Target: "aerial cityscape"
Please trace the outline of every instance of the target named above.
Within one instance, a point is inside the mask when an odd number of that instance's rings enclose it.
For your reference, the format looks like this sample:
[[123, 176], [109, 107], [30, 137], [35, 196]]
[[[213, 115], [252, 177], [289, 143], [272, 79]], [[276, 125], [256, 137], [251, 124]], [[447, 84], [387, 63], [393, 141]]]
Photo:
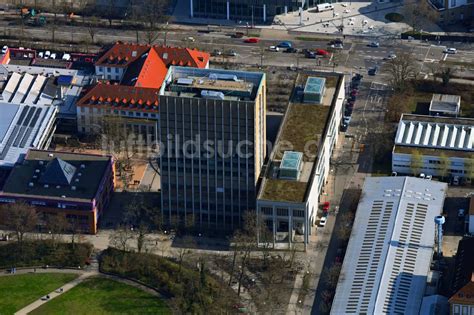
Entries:
[[301, 0], [1, 0], [0, 13], [0, 315], [207, 314], [321, 314], [474, 315], [474, 2], [469, 0]]

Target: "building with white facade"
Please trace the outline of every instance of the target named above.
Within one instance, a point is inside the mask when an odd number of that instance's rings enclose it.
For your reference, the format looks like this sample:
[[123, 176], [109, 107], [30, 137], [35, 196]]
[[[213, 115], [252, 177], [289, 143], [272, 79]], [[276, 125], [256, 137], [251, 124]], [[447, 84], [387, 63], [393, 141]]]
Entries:
[[392, 171], [402, 174], [406, 174], [423, 173], [428, 175], [446, 177], [450, 176], [470, 179], [474, 177], [474, 119], [425, 116], [421, 115], [403, 114], [399, 123], [395, 139], [395, 144], [392, 153]]
[[[290, 103], [284, 117], [278, 133], [276, 142], [261, 182], [260, 189], [257, 198], [257, 212], [273, 233], [275, 242], [283, 240], [290, 243], [302, 241], [307, 244], [317, 217], [320, 199], [330, 171], [330, 159], [339, 135], [339, 128], [343, 113], [343, 103], [345, 98], [344, 79], [343, 74], [320, 72], [300, 73], [298, 80], [300, 86], [304, 86], [308, 80], [323, 84], [317, 88], [322, 94], [315, 98], [304, 95], [297, 96]], [[313, 99], [313, 103], [308, 102]]]
[[183, 67], [170, 67], [160, 92], [160, 115], [159, 119], [161, 188], [161, 209], [166, 223], [175, 218], [183, 222], [191, 222], [198, 228], [227, 231], [240, 227], [245, 211], [255, 211], [255, 202], [257, 183], [266, 155], [266, 81], [265, 73]]
[[446, 183], [411, 177], [366, 177], [348, 246], [343, 263], [331, 311], [331, 315], [364, 314], [399, 314], [412, 315], [419, 314], [434, 250], [436, 229], [434, 218], [441, 214], [447, 189]]
[[461, 104], [461, 96], [457, 95], [439, 94], [433, 94], [429, 109], [429, 114], [433, 116], [447, 116], [456, 117], [460, 114]]

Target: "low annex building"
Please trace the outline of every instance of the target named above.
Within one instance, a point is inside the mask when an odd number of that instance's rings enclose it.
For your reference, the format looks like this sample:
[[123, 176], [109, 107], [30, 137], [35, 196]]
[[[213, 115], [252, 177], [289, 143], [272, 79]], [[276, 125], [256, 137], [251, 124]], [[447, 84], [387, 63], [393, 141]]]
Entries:
[[209, 53], [187, 48], [169, 47], [131, 44], [118, 42], [95, 62], [96, 77], [102, 80], [106, 80], [106, 83], [99, 83], [90, 89], [77, 103], [78, 131], [82, 133], [91, 133], [100, 131], [100, 121], [106, 115], [124, 118], [123, 123], [136, 134], [141, 134], [146, 138], [151, 137], [153, 142], [156, 138], [156, 126], [158, 119], [158, 110], [159, 90], [164, 80], [170, 66], [181, 66], [199, 68], [209, 68]]
[[108, 206], [111, 195], [114, 189], [114, 163], [112, 157], [88, 154], [82, 154], [36, 150], [29, 150], [24, 160], [16, 164], [0, 188], [0, 204], [13, 203], [23, 201], [36, 207], [37, 211], [42, 213], [44, 217], [61, 215], [70, 221], [74, 221], [82, 232], [94, 234], [97, 232], [97, 224], [104, 210]]
[[423, 173], [428, 175], [445, 177], [449, 176], [470, 179], [474, 178], [474, 119], [465, 118], [438, 117], [419, 115], [403, 114], [399, 123], [395, 139], [395, 144], [392, 153], [392, 171], [402, 174], [416, 174]]

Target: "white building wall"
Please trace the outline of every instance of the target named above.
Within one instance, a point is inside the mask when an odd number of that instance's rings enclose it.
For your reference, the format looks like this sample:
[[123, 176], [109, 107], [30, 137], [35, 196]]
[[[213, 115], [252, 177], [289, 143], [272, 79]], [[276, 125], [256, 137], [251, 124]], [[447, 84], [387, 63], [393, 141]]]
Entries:
[[[413, 172], [411, 166], [411, 154], [399, 153], [392, 153], [392, 171], [402, 174], [412, 174]], [[440, 174], [442, 159], [438, 156], [432, 156], [422, 155], [422, 162], [423, 166], [420, 170], [420, 172], [429, 175], [436, 176], [440, 176]], [[465, 164], [466, 158], [449, 157], [450, 165], [448, 175], [453, 176], [466, 177]]]
[[97, 76], [102, 79], [110, 80], [119, 81], [121, 80], [126, 69], [121, 67], [113, 67], [95, 66], [96, 76]]

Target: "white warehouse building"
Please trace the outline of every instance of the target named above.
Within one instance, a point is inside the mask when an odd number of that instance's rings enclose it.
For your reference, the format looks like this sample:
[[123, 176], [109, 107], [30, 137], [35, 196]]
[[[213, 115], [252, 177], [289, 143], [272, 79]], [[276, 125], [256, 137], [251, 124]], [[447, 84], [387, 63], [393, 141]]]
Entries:
[[293, 100], [289, 105], [280, 127], [275, 144], [264, 173], [257, 198], [257, 214], [266, 224], [273, 235], [273, 243], [301, 243], [308, 244], [313, 227], [316, 223], [320, 199], [330, 171], [330, 159], [334, 148], [339, 136], [339, 128], [342, 117], [345, 94], [344, 76], [340, 74], [319, 72], [300, 73], [297, 84], [302, 86], [307, 82], [312, 82], [319, 86], [320, 96], [311, 103], [307, 103], [308, 97], [304, 95], [297, 101]]
[[446, 183], [411, 177], [366, 177], [360, 201], [357, 210], [350, 239], [344, 259], [330, 315], [365, 314], [393, 314], [418, 315], [424, 296], [434, 250], [436, 230], [435, 218], [441, 214], [447, 189]]
[[392, 171], [402, 174], [406, 174], [423, 173], [427, 175], [446, 177], [445, 176], [464, 178], [471, 180], [474, 176], [474, 119], [464, 118], [436, 117], [419, 115], [403, 114], [399, 123], [395, 139], [395, 144], [392, 153]]

